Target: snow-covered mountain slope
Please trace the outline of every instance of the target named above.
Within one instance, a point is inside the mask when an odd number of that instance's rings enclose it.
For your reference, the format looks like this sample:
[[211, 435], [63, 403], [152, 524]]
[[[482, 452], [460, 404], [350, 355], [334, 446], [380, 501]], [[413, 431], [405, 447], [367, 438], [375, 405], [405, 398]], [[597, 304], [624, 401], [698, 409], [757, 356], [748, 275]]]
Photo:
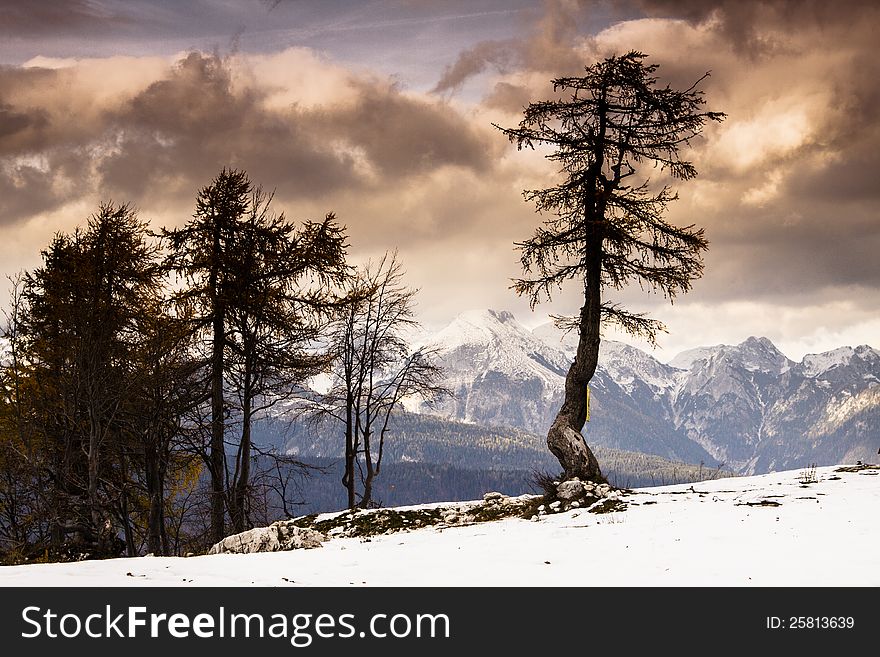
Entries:
[[454, 393], [454, 398], [445, 401], [435, 410], [438, 414], [457, 420], [499, 426], [513, 426], [532, 431], [546, 427], [552, 419], [550, 414], [560, 396], [568, 362], [563, 352], [548, 345], [525, 329], [510, 312], [486, 310], [466, 312], [455, 318], [448, 326], [426, 340], [426, 347], [439, 349], [446, 384]]
[[522, 326], [509, 311], [476, 310], [460, 314], [448, 325], [433, 336], [430, 343], [443, 349], [447, 354], [456, 353], [460, 358], [458, 362], [465, 371], [478, 367], [490, 368], [525, 378], [535, 375], [550, 379], [547, 375], [548, 370], [556, 375], [564, 374], [568, 366], [567, 359], [559, 349], [554, 349]]
[[[433, 408], [419, 410], [459, 421], [499, 427], [513, 427], [544, 435], [561, 404], [566, 373], [573, 357], [573, 346], [569, 337], [560, 340], [561, 332], [553, 336], [547, 331], [530, 332], [508, 312], [488, 310], [467, 312], [459, 316], [444, 329], [423, 341], [426, 346], [438, 349], [447, 384], [455, 395]], [[647, 453], [674, 460], [711, 464], [715, 461], [702, 447], [675, 430], [668, 419], [671, 415], [668, 398], [679, 372], [659, 362], [648, 354], [624, 344], [607, 341], [601, 346], [600, 365], [591, 385], [591, 419], [588, 429], [592, 443], [612, 448]]]
[[861, 345], [855, 348], [849, 347], [843, 347], [819, 354], [810, 354], [804, 357], [801, 365], [803, 373], [807, 377], [823, 379], [836, 378], [835, 373], [843, 371], [856, 365], [862, 368], [864, 377], [877, 380], [876, 372], [880, 358], [880, 352], [867, 345]]
[[[660, 362], [648, 353], [624, 343], [607, 339], [600, 342], [599, 366], [621, 387], [630, 390], [636, 382], [646, 383], [653, 390], [659, 392], [673, 388], [681, 377], [680, 369]], [[548, 322], [535, 328], [531, 333], [547, 344], [556, 347], [563, 352], [566, 358], [566, 372], [569, 363], [574, 359], [577, 346], [577, 335], [573, 332], [564, 332]]]
[[[765, 338], [750, 338], [740, 345], [706, 348], [692, 361], [675, 394], [673, 404], [675, 424], [717, 459], [744, 473], [762, 472], [814, 463], [825, 464], [842, 460], [870, 458], [880, 446], [880, 404], [877, 397], [880, 392], [880, 354], [870, 347], [842, 348], [821, 354], [808, 355], [799, 364], [789, 360]], [[683, 363], [687, 359], [677, 358], [673, 362]]]
[[[359, 538], [332, 538], [316, 549], [254, 554], [227, 554], [182, 558], [147, 557], [58, 564], [11, 566], [0, 569], [0, 586], [606, 586], [879, 586], [880, 574], [876, 562], [876, 547], [880, 542], [880, 524], [873, 520], [880, 502], [880, 476], [877, 469], [837, 472], [832, 466], [811, 473], [800, 470], [674, 486], [642, 489], [623, 495], [625, 509], [598, 515], [580, 509], [541, 517], [538, 522], [517, 518], [459, 526], [442, 525], [375, 536], [368, 543]], [[601, 568], [584, 567], [584, 555], [614, 555], [603, 559]]]
[[[745, 474], [871, 457], [880, 445], [880, 405], [877, 400], [880, 383], [880, 352], [865, 345], [806, 356], [800, 364], [789, 359], [766, 338], [751, 337], [739, 344], [697, 348], [684, 352], [665, 365], [636, 347], [608, 340], [601, 343], [599, 367], [591, 384], [591, 419], [585, 430], [590, 443], [692, 462], [721, 463]], [[461, 421], [497, 426], [512, 426], [543, 435], [560, 406], [565, 376], [576, 347], [576, 335], [563, 333], [548, 323], [529, 332], [508, 312], [476, 311], [463, 314], [425, 342], [439, 349], [455, 397], [434, 410], [419, 409]]]

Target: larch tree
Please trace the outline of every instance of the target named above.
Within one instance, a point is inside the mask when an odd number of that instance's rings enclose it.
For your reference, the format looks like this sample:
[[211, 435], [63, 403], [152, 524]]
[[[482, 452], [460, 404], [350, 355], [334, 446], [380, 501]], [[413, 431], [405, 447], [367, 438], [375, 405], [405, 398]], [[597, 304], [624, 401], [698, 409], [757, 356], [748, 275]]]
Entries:
[[194, 216], [185, 226], [163, 233], [171, 248], [167, 265], [183, 277], [186, 285], [176, 296], [176, 301], [192, 311], [193, 329], [207, 333], [209, 351], [205, 358], [207, 397], [210, 401], [210, 433], [207, 443], [206, 460], [210, 481], [210, 540], [215, 543], [225, 536], [226, 485], [225, 415], [227, 408], [224, 392], [225, 358], [228, 340], [228, 313], [232, 297], [229, 280], [235, 249], [236, 224], [247, 215], [252, 186], [246, 172], [224, 169], [209, 185], [198, 191]]
[[256, 189], [248, 217], [241, 224], [237, 241], [234, 276], [235, 302], [230, 309], [230, 351], [229, 378], [236, 393], [241, 419], [241, 428], [230, 485], [229, 502], [231, 523], [234, 531], [240, 532], [250, 528], [249, 499], [252, 472], [251, 467], [255, 446], [252, 437], [252, 427], [255, 420], [279, 403], [299, 394], [305, 381], [329, 367], [332, 354], [319, 348], [322, 332], [344, 299], [335, 293], [350, 275], [345, 259], [347, 247], [344, 231], [331, 213], [319, 222], [305, 221], [300, 228], [268, 209], [272, 198]]
[[[184, 284], [174, 298], [192, 316], [192, 327], [206, 347], [204, 359], [206, 401], [210, 404], [209, 435], [203, 450], [210, 480], [210, 542], [216, 542], [225, 537], [227, 509], [234, 531], [248, 529], [247, 495], [250, 487], [252, 452], [251, 426], [255, 414], [266, 410], [314, 373], [327, 366], [329, 357], [313, 349], [327, 316], [342, 302], [335, 293], [351, 273], [345, 263], [347, 247], [345, 233], [331, 213], [320, 222], [306, 222], [299, 228], [271, 210], [272, 196], [253, 183], [245, 171], [224, 168], [197, 196], [194, 218], [181, 228], [163, 231], [170, 248], [168, 266], [182, 276]], [[239, 412], [241, 433], [237, 440], [229, 440], [233, 412]], [[226, 442], [235, 444], [234, 465], [230, 474]]]
[[582, 286], [584, 303], [575, 317], [554, 317], [558, 326], [578, 332], [577, 352], [566, 376], [563, 403], [547, 434], [548, 447], [562, 465], [564, 479], [604, 481], [600, 466], [581, 433], [588, 413], [588, 385], [597, 367], [602, 322], [615, 323], [628, 333], [654, 341], [658, 331], [666, 330], [661, 323], [602, 298], [606, 288], [620, 289], [634, 282], [671, 300], [688, 290], [703, 271], [702, 253], [709, 247], [702, 228], [691, 225], [679, 227], [663, 218], [669, 203], [678, 198], [667, 185], [653, 186], [644, 170], [655, 169], [673, 180], [687, 181], [698, 174], [692, 162], [685, 158], [685, 150], [709, 121], [723, 121], [724, 113], [704, 110], [703, 92], [696, 88], [709, 76], [708, 72], [683, 91], [660, 85], [655, 74], [659, 65], [646, 63], [644, 54], [634, 51], [587, 66], [582, 76], [553, 79], [555, 99], [529, 103], [517, 128], [498, 127], [518, 148], [548, 148], [547, 158], [559, 165], [559, 181], [547, 188], [524, 191], [524, 197], [547, 217], [531, 238], [518, 244], [525, 276], [514, 283], [513, 290], [529, 298], [532, 309], [571, 281]]
[[49, 550], [54, 553], [115, 555], [120, 549], [116, 528], [121, 526], [125, 537], [124, 547], [130, 555], [136, 552], [130, 519], [132, 495], [130, 472], [134, 437], [128, 418], [139, 374], [131, 368], [142, 337], [138, 328], [147, 309], [159, 294], [160, 278], [156, 246], [149, 242], [146, 226], [129, 205], [105, 204], [90, 218], [86, 229], [56, 236], [43, 254], [43, 266], [25, 275], [19, 326], [19, 372], [28, 382], [17, 402], [26, 408], [28, 443], [43, 455], [39, 467], [47, 473], [50, 484], [46, 492], [53, 515]]
[[171, 554], [166, 511], [173, 493], [175, 475], [180, 470], [197, 471], [201, 465], [200, 457], [190, 453], [188, 436], [193, 430], [191, 417], [204, 398], [201, 382], [201, 362], [195, 357], [188, 317], [167, 313], [167, 304], [162, 298], [145, 303], [145, 313], [136, 326], [141, 336], [138, 348], [132, 355], [135, 392], [127, 419], [136, 438], [137, 467], [140, 481], [138, 496], [142, 501], [145, 541], [148, 552], [158, 556]]

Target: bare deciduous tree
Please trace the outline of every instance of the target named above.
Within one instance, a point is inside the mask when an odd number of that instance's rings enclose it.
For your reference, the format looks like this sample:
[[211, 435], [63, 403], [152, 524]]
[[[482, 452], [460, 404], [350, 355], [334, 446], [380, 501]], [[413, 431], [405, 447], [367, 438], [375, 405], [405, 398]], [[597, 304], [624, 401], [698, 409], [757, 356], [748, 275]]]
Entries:
[[[373, 505], [373, 481], [380, 474], [386, 438], [391, 430], [391, 420], [405, 398], [417, 397], [429, 403], [450, 392], [439, 383], [443, 373], [434, 362], [434, 351], [422, 349], [411, 351], [406, 334], [417, 327], [413, 306], [417, 290], [405, 287], [403, 280], [404, 272], [395, 254], [386, 254], [377, 264], [364, 267], [352, 283], [350, 294], [351, 301], [336, 324], [333, 335], [338, 360], [332, 372], [333, 384], [329, 392], [317, 402], [319, 413], [334, 418], [344, 425], [345, 468], [342, 482], [347, 491], [349, 509]], [[358, 499], [358, 481], [363, 487]]]

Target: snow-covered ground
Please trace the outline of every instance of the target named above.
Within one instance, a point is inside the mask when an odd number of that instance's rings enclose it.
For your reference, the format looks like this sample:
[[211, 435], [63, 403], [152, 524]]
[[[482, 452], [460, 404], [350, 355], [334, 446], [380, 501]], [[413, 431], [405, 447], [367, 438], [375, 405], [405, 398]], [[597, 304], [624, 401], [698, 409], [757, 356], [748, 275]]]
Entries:
[[835, 473], [836, 466], [816, 469], [816, 483], [803, 483], [805, 470], [638, 490], [625, 496], [627, 510], [597, 515], [580, 510], [546, 516], [537, 521], [514, 519], [456, 527], [436, 527], [363, 539], [335, 538], [316, 549], [249, 555], [228, 554], [185, 558], [135, 558], [65, 564], [33, 565], [0, 568], [0, 585], [11, 586], [452, 586], [879, 586], [880, 574], [877, 547], [880, 543], [880, 468]]

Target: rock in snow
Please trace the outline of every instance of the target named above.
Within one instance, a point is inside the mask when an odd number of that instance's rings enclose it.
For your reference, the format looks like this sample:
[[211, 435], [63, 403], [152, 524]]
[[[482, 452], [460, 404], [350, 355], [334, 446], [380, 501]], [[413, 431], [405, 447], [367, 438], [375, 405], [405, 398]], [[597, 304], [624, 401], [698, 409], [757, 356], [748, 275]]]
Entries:
[[578, 478], [561, 482], [557, 487], [557, 497], [563, 500], [569, 501], [578, 499], [584, 496], [585, 490], [582, 483]]
[[303, 548], [307, 549], [321, 547], [323, 541], [328, 539], [321, 533], [312, 529], [298, 527], [286, 521], [279, 521], [267, 527], [257, 528], [238, 534], [229, 536], [211, 547], [208, 554], [236, 553], [243, 554], [261, 552], [276, 552]]

